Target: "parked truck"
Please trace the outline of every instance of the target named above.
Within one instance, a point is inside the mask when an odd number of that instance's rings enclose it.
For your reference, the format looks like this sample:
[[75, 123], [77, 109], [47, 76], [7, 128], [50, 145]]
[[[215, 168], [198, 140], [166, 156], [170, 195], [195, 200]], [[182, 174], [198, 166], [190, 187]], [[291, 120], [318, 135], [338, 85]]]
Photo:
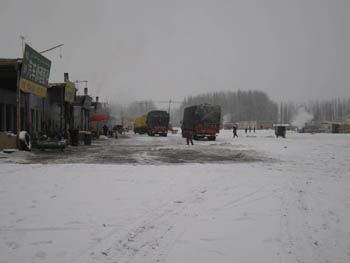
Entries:
[[220, 129], [221, 111], [221, 107], [217, 105], [205, 104], [201, 104], [199, 105], [191, 106], [184, 109], [184, 112], [182, 124], [182, 136], [186, 138], [186, 134], [192, 134], [194, 139], [206, 138], [209, 140], [216, 140], [216, 136]]
[[147, 133], [147, 125], [146, 120], [147, 122], [147, 116], [145, 115], [141, 115], [135, 119], [134, 126], [134, 133], [143, 134]]
[[147, 132], [149, 136], [153, 136], [157, 134], [160, 136], [167, 136], [169, 125], [169, 114], [165, 111], [152, 111], [147, 114], [146, 124], [147, 126]]

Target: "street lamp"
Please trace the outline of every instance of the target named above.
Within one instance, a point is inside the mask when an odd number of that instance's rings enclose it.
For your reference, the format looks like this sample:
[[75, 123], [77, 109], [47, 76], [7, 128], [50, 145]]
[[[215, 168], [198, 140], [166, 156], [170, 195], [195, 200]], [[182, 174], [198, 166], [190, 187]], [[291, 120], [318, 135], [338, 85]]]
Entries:
[[60, 54], [59, 55], [61, 59], [62, 57], [62, 48], [64, 45], [65, 44], [61, 44], [56, 46], [55, 46], [40, 52], [40, 54], [42, 54], [55, 49], [58, 48], [60, 48]]

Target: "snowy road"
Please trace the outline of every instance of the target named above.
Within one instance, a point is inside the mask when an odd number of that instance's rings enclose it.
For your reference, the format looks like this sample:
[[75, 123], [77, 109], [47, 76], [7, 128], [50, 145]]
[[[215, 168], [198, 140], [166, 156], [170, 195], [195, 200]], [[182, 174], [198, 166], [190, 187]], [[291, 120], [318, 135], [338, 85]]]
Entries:
[[33, 164], [8, 163], [4, 158], [0, 164], [0, 262], [227, 262], [350, 262], [350, 135], [329, 135], [287, 134], [287, 139], [275, 139], [271, 131], [252, 133], [247, 136], [241, 133], [238, 139], [232, 140], [230, 131], [223, 131], [216, 142], [195, 142], [194, 147], [187, 147], [179, 135], [160, 138], [130, 135], [127, 139], [101, 141], [91, 147], [73, 149], [67, 157], [60, 153], [36, 153], [17, 157], [16, 162], [37, 162]]
[[150, 164], [154, 165], [163, 164], [186, 163], [221, 163], [244, 162], [252, 162], [266, 160], [270, 158], [260, 156], [252, 149], [245, 149], [245, 145], [236, 145], [232, 148], [232, 141], [222, 140], [217, 142], [199, 141], [195, 141], [196, 147], [191, 147], [187, 146], [184, 138], [179, 135], [173, 135], [171, 134], [167, 137], [150, 137], [146, 135], [135, 135], [132, 133], [128, 133], [119, 137], [119, 139], [98, 140], [93, 142], [92, 146], [70, 147], [63, 152], [55, 150], [54, 151], [46, 150], [45, 152], [37, 150], [28, 155], [27, 162], [48, 164], [57, 163], [78, 163], [111, 164]]

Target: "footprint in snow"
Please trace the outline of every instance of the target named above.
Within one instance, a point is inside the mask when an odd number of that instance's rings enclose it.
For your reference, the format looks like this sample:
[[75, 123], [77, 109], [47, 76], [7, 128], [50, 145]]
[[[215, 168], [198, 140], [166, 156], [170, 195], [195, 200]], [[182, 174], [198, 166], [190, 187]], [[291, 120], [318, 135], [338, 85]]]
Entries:
[[46, 258], [46, 253], [43, 251], [39, 251], [35, 254], [35, 258], [44, 259]]
[[21, 246], [17, 243], [13, 241], [9, 241], [5, 243], [8, 247], [12, 249], [16, 249], [20, 247]]
[[216, 238], [200, 238], [201, 241], [211, 242], [219, 240]]
[[31, 243], [31, 245], [42, 245], [51, 244], [54, 242], [52, 240], [49, 240], [45, 241], [40, 241]]

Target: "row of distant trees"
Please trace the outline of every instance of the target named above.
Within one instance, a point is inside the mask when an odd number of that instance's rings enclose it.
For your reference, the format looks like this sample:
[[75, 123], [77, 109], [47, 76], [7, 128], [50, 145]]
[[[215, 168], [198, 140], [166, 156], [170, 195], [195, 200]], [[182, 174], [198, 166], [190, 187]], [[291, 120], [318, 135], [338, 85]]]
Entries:
[[131, 119], [135, 119], [137, 117], [141, 115], [146, 115], [149, 111], [157, 109], [157, 108], [154, 102], [150, 100], [145, 100], [143, 101], [137, 101], [133, 102], [126, 106], [119, 104], [113, 104], [110, 106], [111, 114], [117, 117], [118, 118], [126, 117]]
[[[336, 120], [342, 117], [350, 114], [350, 99], [333, 99], [321, 101], [310, 101], [306, 103], [295, 103], [291, 102], [279, 104], [271, 100], [265, 92], [259, 91], [227, 91], [208, 93], [193, 96], [189, 96], [185, 98], [178, 108], [171, 107], [170, 120], [173, 125], [179, 125], [183, 117], [184, 108], [194, 105], [205, 103], [220, 105], [222, 110], [222, 116], [223, 122], [229, 122], [234, 123], [242, 121], [264, 121], [276, 123], [293, 123], [301, 109], [310, 116], [309, 120], [323, 121], [327, 120], [331, 121]], [[118, 106], [114, 105], [112, 111], [129, 118], [133, 119], [152, 110], [157, 109], [156, 104], [150, 100], [131, 102], [128, 106]]]
[[175, 125], [179, 124], [182, 118], [184, 107], [205, 103], [215, 104], [221, 106], [223, 121], [233, 123], [243, 121], [266, 121], [275, 122], [278, 117], [278, 105], [269, 98], [267, 94], [261, 91], [239, 91], [231, 91], [208, 93], [195, 96], [189, 96], [184, 99], [179, 108], [172, 112], [173, 117], [172, 120]]
[[320, 101], [316, 100], [305, 103], [291, 103], [293, 102], [285, 103], [280, 103], [279, 108], [278, 121], [284, 123], [292, 123], [300, 111], [300, 108], [302, 108], [313, 117], [309, 120], [322, 121], [332, 121], [337, 120], [345, 116], [350, 115], [350, 100], [348, 97], [347, 99], [333, 98], [334, 99]]

